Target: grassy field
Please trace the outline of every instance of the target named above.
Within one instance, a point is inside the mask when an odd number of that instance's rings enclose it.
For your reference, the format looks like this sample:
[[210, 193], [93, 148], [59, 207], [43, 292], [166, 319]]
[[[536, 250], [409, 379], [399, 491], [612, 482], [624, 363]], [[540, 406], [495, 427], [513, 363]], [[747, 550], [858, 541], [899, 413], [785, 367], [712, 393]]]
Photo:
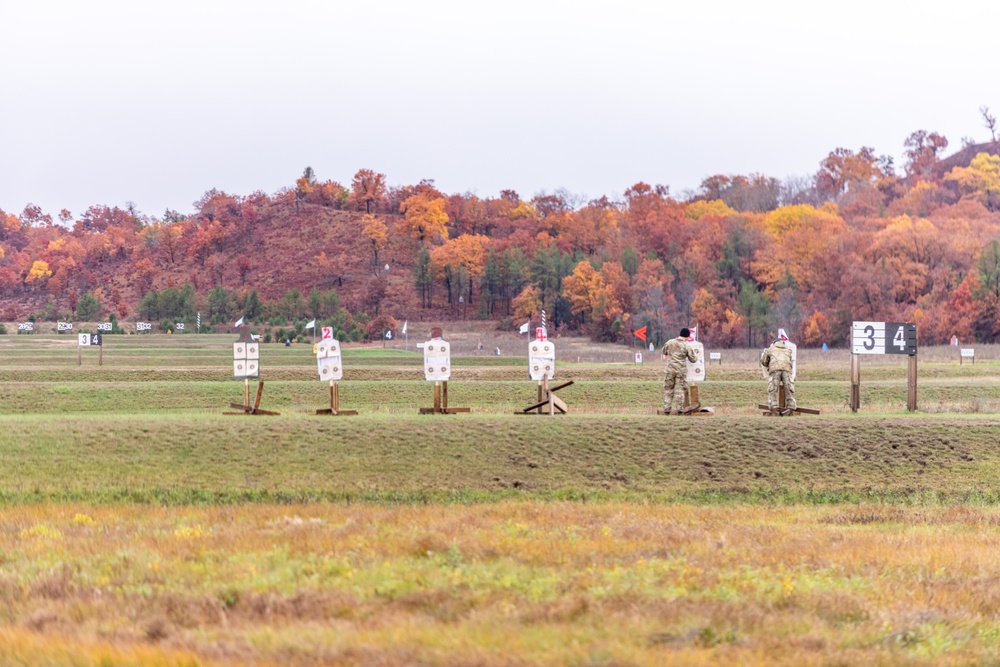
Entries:
[[341, 405], [361, 411], [359, 417], [316, 417], [328, 398], [309, 346], [264, 345], [261, 366], [266, 385], [262, 407], [281, 411], [278, 417], [224, 416], [230, 402], [242, 400], [242, 383], [231, 379], [231, 336], [107, 336], [103, 366], [90, 348], [78, 366], [75, 338], [0, 335], [0, 665], [595, 665], [742, 664], [752, 665], [993, 664], [1000, 662], [1000, 565], [995, 555], [1000, 537], [1000, 349], [978, 346], [976, 365], [959, 365], [955, 348], [921, 349], [918, 413], [905, 413], [905, 359], [864, 359], [861, 413], [847, 410], [849, 358], [845, 352], [800, 351], [799, 404], [823, 410], [820, 416], [765, 420], [754, 407], [767, 396], [753, 350], [725, 351], [700, 388], [703, 403], [717, 408], [714, 418], [667, 418], [654, 414], [662, 399], [660, 363], [628, 364], [632, 350], [561, 338], [557, 378], [576, 382], [561, 393], [572, 413], [555, 418], [513, 415], [536, 396], [515, 341], [484, 339], [486, 349], [501, 344], [505, 357], [477, 350], [483, 332], [456, 336], [451, 404], [472, 407], [471, 415], [418, 416], [432, 398], [417, 352], [369, 346], [347, 349]]

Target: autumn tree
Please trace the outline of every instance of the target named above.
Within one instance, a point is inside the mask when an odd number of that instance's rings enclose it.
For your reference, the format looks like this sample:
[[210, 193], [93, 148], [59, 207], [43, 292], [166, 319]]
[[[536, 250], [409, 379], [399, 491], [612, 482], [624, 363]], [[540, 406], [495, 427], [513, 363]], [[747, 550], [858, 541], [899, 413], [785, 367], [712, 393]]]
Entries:
[[434, 278], [434, 268], [430, 253], [425, 247], [421, 247], [418, 253], [417, 259], [413, 271], [414, 285], [419, 292], [421, 297], [421, 306], [427, 308], [431, 306], [431, 294]]
[[361, 169], [353, 176], [351, 187], [351, 200], [358, 208], [363, 203], [365, 207], [365, 212], [370, 214], [373, 203], [380, 201], [386, 195], [386, 174], [377, 173], [369, 169]]
[[373, 255], [373, 260], [372, 265], [375, 275], [379, 275], [380, 264], [379, 259], [379, 253], [385, 246], [388, 240], [388, 230], [386, 225], [377, 216], [370, 214], [366, 214], [362, 216], [362, 235], [370, 242]]
[[904, 153], [907, 159], [905, 169], [908, 175], [926, 178], [930, 178], [933, 174], [933, 170], [939, 158], [939, 154], [948, 146], [948, 141], [944, 136], [934, 132], [929, 133], [923, 129], [914, 132], [905, 140], [904, 145], [906, 149]]
[[945, 176], [946, 180], [955, 182], [964, 196], [972, 198], [982, 202], [991, 212], [1000, 208], [1000, 156], [986, 153], [979, 153], [971, 161], [968, 167], [955, 167]]
[[295, 192], [296, 198], [296, 213], [299, 213], [301, 202], [305, 201], [308, 196], [313, 192], [316, 185], [315, 173], [311, 166], [307, 166], [304, 171], [302, 176], [296, 180]]
[[980, 113], [982, 117], [984, 125], [991, 133], [991, 140], [996, 143], [996, 131], [997, 121], [996, 116], [990, 114], [989, 106], [980, 106]]
[[448, 235], [447, 225], [448, 217], [444, 210], [445, 200], [441, 198], [429, 199], [425, 194], [417, 194], [408, 198], [401, 204], [400, 211], [404, 216], [404, 222], [401, 226], [403, 232], [409, 233], [411, 237], [420, 241], [421, 245], [426, 245], [427, 241], [438, 238], [447, 239]]

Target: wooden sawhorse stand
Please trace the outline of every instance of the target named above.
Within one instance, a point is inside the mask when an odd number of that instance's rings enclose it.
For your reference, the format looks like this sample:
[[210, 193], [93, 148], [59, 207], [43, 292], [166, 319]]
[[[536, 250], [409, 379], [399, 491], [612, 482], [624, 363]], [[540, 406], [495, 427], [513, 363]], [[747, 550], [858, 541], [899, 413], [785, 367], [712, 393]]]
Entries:
[[[714, 416], [715, 413], [714, 408], [700, 406], [698, 393], [698, 387], [695, 383], [685, 388], [684, 397], [684, 403], [683, 408], [679, 412], [680, 415], [694, 416]], [[664, 410], [657, 410], [657, 415], [665, 415]]]
[[[781, 413], [786, 409], [786, 393], [784, 383], [780, 383], [778, 393], [778, 415], [774, 415], [767, 404], [758, 404], [758, 408], [765, 412], [761, 413], [765, 416], [781, 416]], [[819, 415], [821, 411], [814, 409], [798, 407], [790, 411], [789, 416], [798, 416], [804, 414]]]
[[240, 412], [224, 412], [223, 415], [267, 415], [276, 416], [281, 413], [260, 409], [259, 406], [262, 395], [264, 384], [263, 380], [259, 382], [254, 404], [250, 406], [249, 393], [249, 379], [245, 379], [244, 390], [244, 400], [243, 404], [230, 403], [230, 407], [242, 411]]
[[419, 408], [419, 414], [447, 414], [466, 413], [471, 412], [471, 408], [465, 407], [460, 407], [456, 408], [448, 407], [448, 381], [434, 381], [434, 406], [431, 408]]
[[574, 381], [568, 381], [550, 388], [548, 385], [548, 379], [546, 378], [538, 382], [537, 397], [536, 403], [520, 411], [516, 411], [515, 414], [546, 414], [553, 416], [556, 414], [566, 414], [568, 410], [567, 404], [554, 394], [559, 390], [574, 384]]
[[357, 410], [342, 410], [339, 406], [339, 385], [336, 381], [330, 380], [330, 407], [316, 410], [316, 415], [349, 416], [358, 414]]

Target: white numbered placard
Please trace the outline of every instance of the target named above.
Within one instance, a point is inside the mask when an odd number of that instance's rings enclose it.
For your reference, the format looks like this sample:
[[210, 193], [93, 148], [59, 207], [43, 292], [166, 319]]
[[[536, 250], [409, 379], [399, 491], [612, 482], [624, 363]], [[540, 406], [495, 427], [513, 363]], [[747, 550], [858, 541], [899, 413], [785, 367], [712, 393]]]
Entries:
[[78, 346], [90, 346], [91, 340], [90, 334], [82, 333], [84, 334], [78, 334]]
[[916, 354], [917, 340], [916, 325], [912, 323], [856, 321], [852, 323], [852, 354], [870, 354], [877, 355], [890, 354], [911, 355]]
[[710, 361], [711, 360], [717, 360], [721, 361], [721, 352], [711, 352], [709, 356]]
[[97, 323], [97, 331], [109, 332], [113, 331], [112, 330], [112, 322], [107, 322], [105, 323]]
[[319, 377], [320, 381], [338, 380], [342, 380], [343, 374], [341, 347], [339, 343], [336, 339], [327, 339], [319, 342], [316, 347], [317, 362]]
[[136, 322], [136, 331], [152, 331], [152, 324], [148, 322]]
[[960, 356], [964, 358], [974, 358], [974, 348], [962, 348], [960, 351]]
[[57, 331], [71, 331], [73, 328], [73, 324], [68, 322], [57, 322]]
[[550, 340], [536, 340], [529, 342], [529, 375], [530, 379], [538, 381], [545, 379], [554, 379], [555, 361], [555, 346]]
[[333, 327], [321, 327], [321, 340], [333, 340]]
[[175, 329], [178, 330], [184, 330], [185, 328], [185, 323], [181, 322], [177, 322], [179, 323], [175, 323]]
[[33, 332], [33, 323], [31, 322], [18, 323], [18, 331]]
[[704, 347], [702, 342], [695, 341], [687, 341], [688, 347], [692, 349], [696, 358], [696, 362], [686, 361], [687, 372], [686, 379], [687, 382], [697, 382], [702, 381], [706, 378], [705, 369]]
[[433, 339], [424, 343], [424, 365], [425, 379], [429, 381], [445, 381], [449, 380], [451, 367], [450, 362], [450, 344], [440, 339]]

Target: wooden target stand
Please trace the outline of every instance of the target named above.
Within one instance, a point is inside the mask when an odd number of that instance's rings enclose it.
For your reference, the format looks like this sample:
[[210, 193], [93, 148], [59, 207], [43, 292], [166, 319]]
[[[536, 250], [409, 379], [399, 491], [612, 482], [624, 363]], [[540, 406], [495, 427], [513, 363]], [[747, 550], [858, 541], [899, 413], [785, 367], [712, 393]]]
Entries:
[[223, 412], [224, 415], [263, 415], [276, 416], [281, 413], [261, 409], [260, 404], [264, 387], [264, 381], [259, 380], [254, 403], [250, 404], [250, 377], [257, 378], [259, 373], [259, 345], [250, 337], [248, 329], [244, 327], [233, 347], [234, 351], [234, 375], [238, 380], [241, 376], [244, 380], [243, 404], [231, 403], [230, 407], [240, 412]]
[[419, 414], [448, 414], [467, 413], [471, 412], [471, 408], [467, 407], [449, 407], [448, 402], [448, 380], [434, 381], [433, 394], [433, 407], [425, 407], [419, 409]]
[[[684, 390], [684, 401], [683, 408], [679, 411], [679, 415], [684, 416], [714, 416], [715, 412], [714, 408], [710, 407], [702, 407], [699, 401], [699, 392], [697, 384], [691, 384]], [[657, 409], [657, 415], [667, 415], [668, 413], [661, 409]]]
[[251, 406], [250, 401], [250, 383], [249, 378], [244, 378], [244, 400], [243, 404], [230, 403], [230, 407], [237, 410], [241, 410], [241, 412], [223, 412], [224, 415], [265, 415], [276, 416], [281, 413], [265, 410], [259, 407], [261, 401], [264, 385], [263, 380], [259, 381], [254, 402]]
[[358, 410], [344, 410], [339, 408], [339, 383], [335, 381], [331, 380], [329, 384], [330, 407], [316, 410], [317, 415], [347, 416], [358, 415]]
[[558, 391], [574, 384], [574, 381], [567, 381], [549, 388], [548, 378], [544, 378], [540, 381], [538, 381], [537, 402], [515, 413], [520, 415], [529, 414], [545, 414], [552, 416], [559, 414], [566, 414], [568, 411], [567, 403], [554, 394]]
[[[763, 416], [798, 416], [803, 414], [820, 415], [820, 410], [808, 408], [798, 407], [794, 409], [788, 409], [786, 406], [786, 391], [784, 383], [780, 382], [778, 390], [778, 407], [776, 413], [771, 411], [768, 404], [758, 404], [758, 408], [762, 410]], [[789, 410], [788, 415], [781, 414], [786, 410]]]

